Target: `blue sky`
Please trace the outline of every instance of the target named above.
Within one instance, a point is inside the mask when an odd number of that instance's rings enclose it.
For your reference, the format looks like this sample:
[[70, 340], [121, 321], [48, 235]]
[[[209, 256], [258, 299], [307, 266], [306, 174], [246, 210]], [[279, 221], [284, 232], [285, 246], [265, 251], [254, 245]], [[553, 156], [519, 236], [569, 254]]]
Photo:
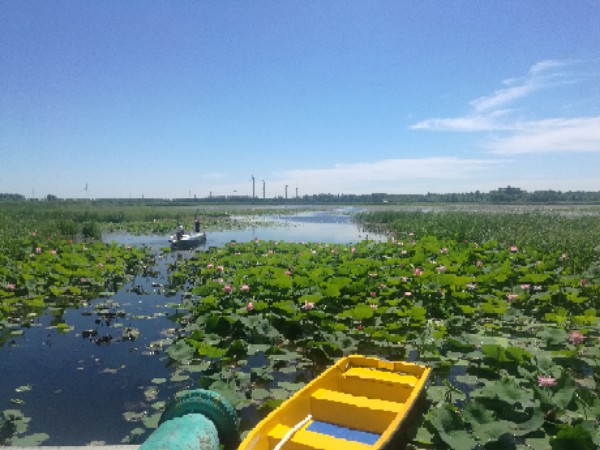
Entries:
[[600, 2], [595, 0], [417, 1], [309, 0], [235, 1], [61, 0], [51, 1], [0, 0], [0, 191], [38, 197], [181, 197], [217, 195], [252, 195], [252, 174], [260, 197], [264, 180], [267, 198], [282, 196], [289, 185], [289, 196], [320, 193], [407, 193], [487, 191], [509, 185], [529, 190], [600, 190]]

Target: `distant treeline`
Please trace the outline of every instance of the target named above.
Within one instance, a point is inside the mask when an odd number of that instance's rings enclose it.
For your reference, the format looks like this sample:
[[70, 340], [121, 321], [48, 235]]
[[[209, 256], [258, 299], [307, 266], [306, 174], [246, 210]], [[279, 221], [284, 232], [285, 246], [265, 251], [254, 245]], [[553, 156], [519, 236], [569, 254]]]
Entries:
[[[600, 204], [600, 191], [567, 191], [541, 190], [529, 192], [517, 187], [506, 186], [486, 193], [478, 191], [465, 193], [392, 194], [383, 193], [361, 194], [337, 194], [325, 193], [286, 198], [282, 197], [266, 198], [236, 195], [232, 196], [214, 196], [194, 198], [175, 198], [171, 199], [161, 198], [100, 198], [91, 200], [87, 199], [61, 199], [51, 194], [43, 199], [31, 199], [27, 201], [83, 201], [101, 203], [130, 204], [169, 205], [204, 203], [262, 203], [266, 204], [295, 203], [309, 204], [314, 203], [422, 203], [478, 203], [501, 204], [554, 204], [561, 203]], [[0, 201], [26, 201], [25, 196], [18, 194], [6, 194], [0, 193]]]

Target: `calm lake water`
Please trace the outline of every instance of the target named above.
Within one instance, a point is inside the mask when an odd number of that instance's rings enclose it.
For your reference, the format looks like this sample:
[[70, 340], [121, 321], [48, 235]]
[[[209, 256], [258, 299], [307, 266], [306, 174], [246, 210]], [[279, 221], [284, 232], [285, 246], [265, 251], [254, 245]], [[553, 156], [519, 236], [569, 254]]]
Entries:
[[[157, 263], [153, 275], [136, 277], [112, 297], [95, 299], [86, 306], [64, 311], [49, 311], [32, 326], [0, 348], [0, 411], [17, 410], [30, 420], [25, 436], [47, 434], [49, 438], [41, 440], [43, 445], [83, 445], [93, 442], [113, 444], [129, 441], [140, 442], [149, 436], [142, 420], [154, 421], [160, 416], [161, 401], [167, 401], [176, 391], [195, 387], [195, 377], [172, 366], [162, 347], [176, 334], [177, 323], [172, 319], [178, 312], [174, 305], [181, 301], [181, 292], [169, 297], [164, 294], [162, 287], [167, 284], [167, 266], [190, 252], [178, 252], [162, 255], [159, 248], [168, 246], [167, 236], [138, 236], [115, 234], [104, 238], [124, 244], [149, 246], [157, 253]], [[241, 242], [257, 239], [296, 242], [351, 243], [365, 239], [384, 240], [384, 236], [364, 234], [352, 221], [351, 210], [323, 212], [316, 211], [271, 218], [277, 226], [259, 225], [242, 230], [208, 233], [207, 241], [199, 250], [214, 246], [221, 246], [233, 240]], [[75, 328], [62, 335], [51, 325], [63, 321]]]

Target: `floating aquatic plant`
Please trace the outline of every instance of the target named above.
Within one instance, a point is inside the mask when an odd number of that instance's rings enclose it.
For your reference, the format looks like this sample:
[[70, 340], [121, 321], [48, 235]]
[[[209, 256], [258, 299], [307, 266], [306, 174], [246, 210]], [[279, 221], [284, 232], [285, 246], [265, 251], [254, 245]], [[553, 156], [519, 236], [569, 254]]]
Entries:
[[172, 358], [192, 365], [210, 361], [199, 383], [204, 387], [226, 391], [242, 411], [279, 401], [283, 394], [280, 378], [290, 376], [305, 380], [343, 354], [359, 352], [419, 360], [436, 368], [434, 384], [446, 385], [443, 397], [432, 397], [413, 445], [466, 449], [481, 446], [529, 445], [537, 439], [546, 443], [558, 433], [557, 424], [583, 424], [588, 428], [599, 425], [600, 403], [597, 393], [600, 368], [598, 279], [594, 277], [581, 284], [581, 276], [572, 274], [562, 251], [542, 254], [526, 246], [509, 245], [493, 241], [479, 243], [413, 236], [403, 241], [379, 243], [365, 241], [351, 246], [276, 242], [231, 243], [179, 262], [172, 283], [190, 293], [185, 300], [187, 330], [167, 352]]

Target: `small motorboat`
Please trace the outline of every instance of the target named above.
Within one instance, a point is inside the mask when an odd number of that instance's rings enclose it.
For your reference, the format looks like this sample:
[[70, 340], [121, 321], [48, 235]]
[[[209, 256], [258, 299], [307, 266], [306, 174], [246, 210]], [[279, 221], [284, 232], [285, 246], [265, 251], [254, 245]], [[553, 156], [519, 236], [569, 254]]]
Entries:
[[405, 431], [409, 414], [424, 392], [431, 369], [414, 363], [382, 360], [378, 358], [353, 355], [342, 358], [274, 410], [246, 435], [237, 450], [375, 450], [384, 448]]
[[181, 249], [182, 248], [191, 248], [206, 242], [206, 233], [202, 232], [188, 233], [183, 232], [174, 234], [169, 237], [169, 242], [172, 247]]

